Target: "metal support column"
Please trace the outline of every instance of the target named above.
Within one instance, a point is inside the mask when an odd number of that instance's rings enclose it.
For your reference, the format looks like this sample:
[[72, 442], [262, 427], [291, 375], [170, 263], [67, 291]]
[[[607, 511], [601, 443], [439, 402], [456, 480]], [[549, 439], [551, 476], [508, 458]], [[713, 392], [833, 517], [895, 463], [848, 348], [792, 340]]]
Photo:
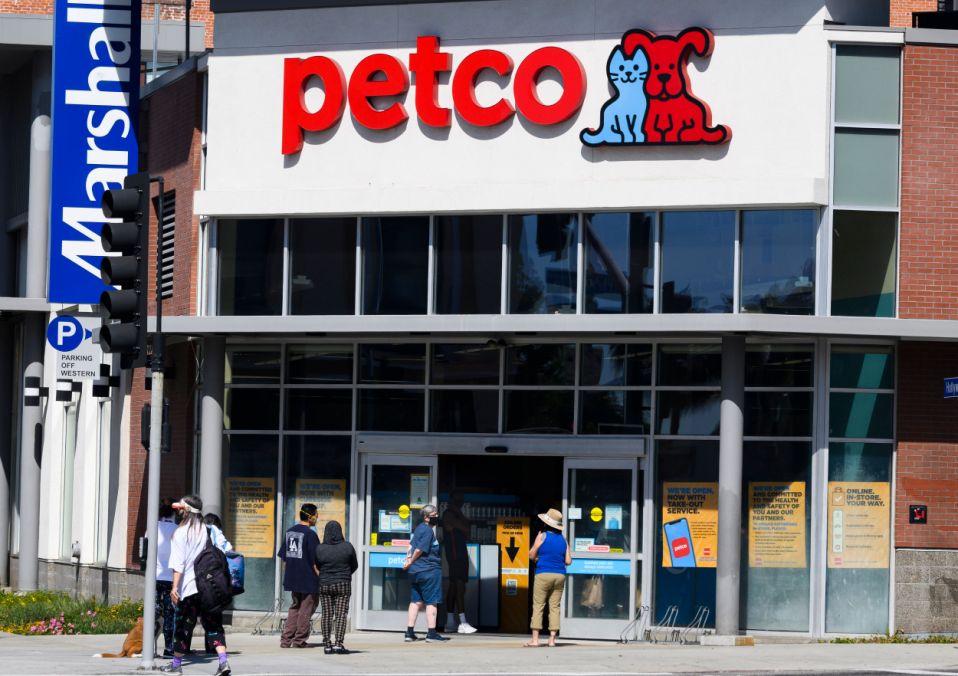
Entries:
[[224, 415], [223, 410], [225, 351], [225, 338], [209, 336], [203, 339], [203, 361], [202, 372], [203, 378], [201, 408], [201, 435], [199, 477], [200, 496], [203, 501], [205, 511], [222, 515], [222, 448]]
[[720, 427], [718, 555], [716, 593], [716, 632], [720, 635], [738, 635], [740, 626], [740, 573], [742, 488], [744, 383], [745, 369], [745, 336], [725, 336], [722, 341], [722, 394]]

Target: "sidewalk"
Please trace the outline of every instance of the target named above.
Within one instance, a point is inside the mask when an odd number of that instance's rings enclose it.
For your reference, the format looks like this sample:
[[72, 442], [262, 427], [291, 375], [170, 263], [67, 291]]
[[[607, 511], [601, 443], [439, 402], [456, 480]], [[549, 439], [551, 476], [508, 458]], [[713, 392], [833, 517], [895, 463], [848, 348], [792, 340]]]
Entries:
[[[346, 656], [325, 656], [321, 648], [279, 649], [277, 636], [252, 636], [247, 633], [229, 634], [230, 663], [236, 676], [279, 674], [415, 674], [419, 676], [438, 674], [568, 674], [585, 675], [709, 673], [888, 673], [929, 674], [958, 673], [958, 644], [898, 645], [805, 643], [801, 644], [761, 643], [753, 647], [716, 647], [633, 644], [625, 646], [607, 642], [565, 640], [556, 648], [521, 648], [524, 637], [493, 635], [455, 636], [447, 644], [403, 643], [401, 633], [360, 632], [347, 635], [346, 646], [357, 653]], [[119, 651], [124, 636], [31, 637], [0, 634], [0, 673], [8, 675], [69, 674], [135, 674], [140, 664], [140, 659], [93, 659], [93, 653]], [[202, 654], [184, 664], [184, 675], [213, 674], [216, 661]]]

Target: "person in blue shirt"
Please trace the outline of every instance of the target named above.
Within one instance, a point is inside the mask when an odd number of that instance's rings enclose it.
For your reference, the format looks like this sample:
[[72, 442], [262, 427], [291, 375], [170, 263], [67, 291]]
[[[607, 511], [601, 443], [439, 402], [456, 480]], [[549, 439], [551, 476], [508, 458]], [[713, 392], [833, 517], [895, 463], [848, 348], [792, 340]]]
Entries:
[[544, 609], [547, 604], [549, 608], [549, 636], [548, 645], [553, 648], [556, 644], [556, 638], [560, 625], [560, 603], [566, 579], [566, 567], [572, 563], [571, 551], [568, 543], [562, 534], [563, 526], [561, 512], [555, 509], [549, 509], [545, 514], [538, 514], [538, 518], [546, 525], [545, 529], [539, 533], [529, 553], [529, 560], [537, 562], [534, 581], [532, 615], [530, 625], [532, 632], [531, 640], [524, 645], [528, 647], [538, 647]]
[[416, 641], [415, 626], [419, 612], [425, 608], [427, 623], [426, 642], [442, 642], [450, 639], [439, 634], [436, 629], [438, 607], [442, 594], [442, 578], [440, 545], [434, 529], [439, 523], [438, 509], [433, 505], [425, 505], [421, 511], [422, 521], [413, 532], [408, 555], [402, 567], [409, 573], [411, 592], [411, 600], [408, 612], [408, 621], [404, 639], [408, 642]]

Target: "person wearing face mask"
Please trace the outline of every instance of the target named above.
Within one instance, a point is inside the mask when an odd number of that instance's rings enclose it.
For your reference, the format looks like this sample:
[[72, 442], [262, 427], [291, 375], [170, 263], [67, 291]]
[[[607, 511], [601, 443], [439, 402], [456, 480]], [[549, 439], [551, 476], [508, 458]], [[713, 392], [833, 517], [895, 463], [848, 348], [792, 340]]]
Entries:
[[440, 547], [434, 528], [439, 524], [438, 509], [433, 505], [426, 505], [421, 510], [422, 522], [414, 530], [410, 545], [410, 553], [402, 566], [409, 574], [411, 593], [411, 600], [408, 611], [408, 621], [404, 639], [407, 642], [416, 641], [415, 626], [420, 610], [425, 609], [427, 624], [426, 642], [444, 642], [450, 639], [439, 634], [436, 628], [438, 607], [442, 594], [442, 577]]

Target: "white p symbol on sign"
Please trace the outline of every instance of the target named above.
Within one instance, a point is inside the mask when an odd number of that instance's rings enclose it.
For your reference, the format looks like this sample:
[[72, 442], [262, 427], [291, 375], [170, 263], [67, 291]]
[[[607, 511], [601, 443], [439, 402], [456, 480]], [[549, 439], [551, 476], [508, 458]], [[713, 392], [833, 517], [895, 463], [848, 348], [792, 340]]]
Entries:
[[57, 343], [62, 346], [65, 342], [65, 339], [76, 335], [77, 329], [77, 325], [71, 322], [60, 322], [57, 326]]

